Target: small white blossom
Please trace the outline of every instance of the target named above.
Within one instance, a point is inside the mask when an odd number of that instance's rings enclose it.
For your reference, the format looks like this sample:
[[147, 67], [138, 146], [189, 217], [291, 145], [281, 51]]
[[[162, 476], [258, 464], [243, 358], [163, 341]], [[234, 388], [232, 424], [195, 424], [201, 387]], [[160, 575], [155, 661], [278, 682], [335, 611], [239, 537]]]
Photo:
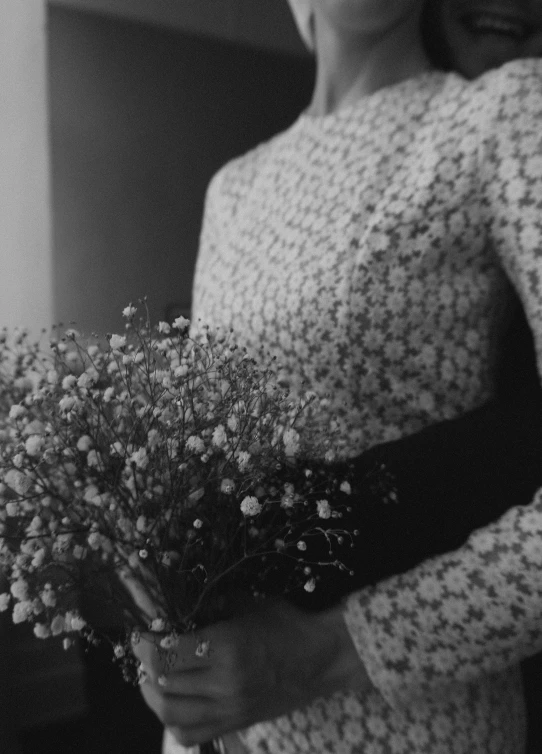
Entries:
[[204, 658], [208, 657], [210, 648], [210, 641], [200, 641], [197, 646], [195, 653], [196, 656], [200, 658]]
[[117, 334], [113, 334], [109, 340], [110, 347], [115, 351], [117, 351], [125, 347], [127, 341], [126, 337]]
[[318, 516], [323, 519], [329, 519], [331, 516], [331, 508], [329, 502], [326, 500], [319, 500], [316, 502], [317, 508]]
[[150, 625], [150, 630], [154, 632], [163, 632], [165, 629], [166, 623], [165, 625], [165, 620], [162, 618], [156, 618], [154, 619], [153, 619]]
[[11, 406], [9, 413], [9, 419], [19, 419], [23, 417], [27, 413], [27, 409], [23, 406], [18, 404]]
[[10, 487], [18, 494], [22, 496], [26, 495], [29, 491], [33, 483], [32, 479], [23, 472], [15, 469], [11, 469], [5, 474], [4, 481]]
[[147, 452], [145, 448], [141, 447], [135, 451], [131, 454], [129, 459], [130, 463], [135, 464], [137, 468], [142, 470], [146, 469], [149, 463], [149, 458]]
[[54, 590], [50, 585], [46, 585], [44, 589], [40, 594], [41, 600], [45, 607], [54, 607], [57, 601], [56, 594]]
[[44, 445], [44, 438], [39, 435], [32, 435], [28, 437], [25, 443], [25, 449], [28, 455], [33, 457], [39, 455]]
[[111, 402], [115, 396], [115, 390], [114, 388], [110, 386], [111, 387], [107, 387], [103, 394], [103, 400], [106, 404], [107, 403]]
[[173, 322], [172, 327], [182, 332], [187, 330], [190, 324], [190, 320], [189, 320], [182, 316], [178, 316]]
[[235, 484], [233, 480], [228, 478], [223, 478], [221, 484], [220, 491], [225, 494], [229, 495], [233, 493], [235, 489]]
[[187, 450], [191, 450], [201, 455], [205, 450], [205, 445], [202, 439], [196, 435], [192, 435], [187, 438], [186, 444]]
[[250, 463], [251, 459], [251, 455], [246, 451], [241, 451], [236, 455], [236, 459], [239, 470], [241, 472], [245, 472]]
[[8, 609], [10, 604], [11, 598], [9, 593], [1, 593], [0, 596], [0, 612], [4, 612]]
[[32, 567], [36, 568], [40, 568], [43, 564], [45, 560], [47, 552], [46, 552], [45, 548], [39, 548], [34, 555], [31, 562]]
[[285, 451], [287, 456], [294, 456], [298, 453], [300, 445], [300, 438], [298, 432], [292, 428], [287, 428], [283, 435], [283, 440]]
[[195, 519], [193, 523], [193, 527], [196, 529], [198, 529], [202, 528], [203, 524], [203, 522], [202, 520], [198, 518], [199, 519]]
[[51, 625], [51, 632], [53, 636], [57, 636], [65, 631], [65, 621], [63, 616], [58, 615], [53, 618]]
[[254, 516], [260, 513], [262, 509], [262, 506], [259, 502], [257, 498], [253, 496], [246, 496], [242, 501], [240, 505], [241, 511], [245, 516]]
[[33, 628], [34, 635], [38, 638], [43, 639], [49, 638], [51, 635], [51, 631], [49, 627], [45, 624], [41, 623], [36, 623]]
[[297, 549], [301, 551], [306, 551], [307, 547], [307, 543], [302, 540], [300, 540], [297, 544]]
[[227, 442], [227, 435], [224, 426], [220, 423], [213, 431], [212, 440], [213, 444], [219, 448], [222, 448]]
[[29, 599], [24, 601], [18, 602], [14, 605], [13, 609], [12, 616], [13, 623], [18, 624], [24, 622], [28, 620], [32, 617], [34, 613], [33, 604]]
[[129, 305], [122, 310], [122, 314], [125, 318], [130, 319], [134, 316], [137, 310], [135, 306]]
[[158, 332], [162, 334], [169, 334], [171, 330], [170, 326], [167, 322], [161, 321], [160, 321], [158, 325]]
[[69, 375], [65, 376], [62, 381], [62, 386], [63, 390], [69, 390], [73, 388], [77, 382], [77, 378], [73, 375]]
[[78, 439], [76, 447], [79, 451], [84, 452], [88, 452], [92, 448], [93, 442], [92, 438], [88, 435], [83, 435]]
[[314, 591], [316, 586], [316, 582], [314, 578], [310, 578], [304, 585], [304, 590], [310, 593]]
[[59, 402], [59, 406], [61, 410], [65, 413], [67, 413], [73, 409], [77, 404], [75, 397], [71, 396], [64, 396]]
[[87, 457], [87, 465], [92, 468], [93, 467], [99, 467], [101, 464], [101, 458], [100, 454], [96, 452], [97, 451], [93, 449], [88, 452]]
[[343, 481], [340, 486], [340, 491], [346, 494], [346, 495], [350, 495], [352, 491], [350, 483], [347, 481]]

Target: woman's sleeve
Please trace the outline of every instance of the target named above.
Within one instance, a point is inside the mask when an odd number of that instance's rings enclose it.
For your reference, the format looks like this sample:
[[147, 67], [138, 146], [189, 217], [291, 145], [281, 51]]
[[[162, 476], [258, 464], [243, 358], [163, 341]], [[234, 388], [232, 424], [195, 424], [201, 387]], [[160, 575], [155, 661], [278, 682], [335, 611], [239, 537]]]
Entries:
[[[351, 595], [346, 602], [345, 619], [361, 657], [376, 687], [393, 706], [400, 707], [417, 695], [433, 695], [449, 683], [472, 681], [482, 674], [495, 673], [542, 649], [542, 490], [538, 490], [529, 505], [513, 508], [497, 521], [473, 533], [464, 545], [452, 553], [438, 556], [405, 573]], [[501, 88], [479, 106], [485, 118], [480, 141], [480, 179], [487, 231], [503, 266], [518, 293], [534, 337], [540, 373], [542, 362], [542, 67], [538, 61], [523, 61], [503, 68], [496, 79]]]

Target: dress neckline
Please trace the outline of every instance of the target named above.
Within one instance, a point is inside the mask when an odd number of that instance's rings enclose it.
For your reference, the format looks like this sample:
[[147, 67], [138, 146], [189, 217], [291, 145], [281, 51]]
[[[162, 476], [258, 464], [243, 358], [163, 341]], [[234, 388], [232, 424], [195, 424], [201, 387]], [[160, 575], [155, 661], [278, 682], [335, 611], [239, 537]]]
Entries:
[[327, 114], [320, 115], [312, 114], [306, 110], [302, 111], [295, 122], [299, 124], [327, 125], [346, 120], [363, 108], [364, 111], [375, 106], [384, 101], [389, 97], [395, 97], [411, 90], [423, 92], [433, 91], [433, 87], [428, 85], [434, 82], [442, 82], [451, 77], [460, 77], [456, 74], [433, 68], [398, 82], [384, 86], [372, 93], [362, 96], [355, 102], [344, 106]]

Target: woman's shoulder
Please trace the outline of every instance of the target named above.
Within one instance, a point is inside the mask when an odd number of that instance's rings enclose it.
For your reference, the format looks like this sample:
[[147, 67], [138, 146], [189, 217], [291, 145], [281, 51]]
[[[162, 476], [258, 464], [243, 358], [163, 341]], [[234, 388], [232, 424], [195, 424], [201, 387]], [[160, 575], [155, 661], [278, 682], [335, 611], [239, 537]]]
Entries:
[[228, 161], [214, 174], [209, 185], [208, 193], [216, 195], [225, 192], [236, 195], [245, 191], [251, 187], [256, 176], [261, 173], [263, 167], [288, 139], [289, 135], [295, 124], [291, 127], [254, 146], [244, 153]]
[[467, 96], [489, 106], [493, 105], [499, 108], [523, 110], [533, 107], [539, 108], [542, 94], [542, 59], [527, 58], [515, 60], [507, 63], [496, 69], [489, 71], [473, 81], [466, 83], [465, 92]]
[[475, 131], [483, 138], [508, 123], [504, 130], [508, 133], [519, 120], [526, 123], [538, 118], [542, 123], [542, 59], [519, 59], [505, 64], [470, 81], [454, 73], [447, 74], [433, 101], [434, 112], [428, 116], [441, 128], [444, 120], [447, 128], [459, 133]]

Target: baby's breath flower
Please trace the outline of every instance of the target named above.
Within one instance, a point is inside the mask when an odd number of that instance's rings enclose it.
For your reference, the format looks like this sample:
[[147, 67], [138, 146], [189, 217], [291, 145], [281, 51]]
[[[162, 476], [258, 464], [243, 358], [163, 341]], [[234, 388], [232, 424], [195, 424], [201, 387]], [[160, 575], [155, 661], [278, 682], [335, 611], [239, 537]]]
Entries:
[[22, 405], [18, 404], [16, 405], [12, 405], [9, 412], [9, 418], [17, 420], [21, 418], [26, 415], [27, 409]]
[[133, 305], [129, 305], [122, 310], [122, 315], [127, 319], [132, 319], [135, 314], [137, 311], [136, 307], [132, 306]]
[[203, 453], [205, 449], [205, 444], [201, 437], [194, 435], [190, 435], [186, 441], [186, 446], [188, 450], [191, 450], [199, 454]]
[[118, 644], [114, 645], [113, 650], [114, 656], [118, 659], [120, 659], [124, 657], [126, 653], [125, 649], [122, 644]]
[[160, 617], [152, 620], [150, 626], [150, 630], [154, 632], [162, 632], [165, 630], [166, 624], [164, 619]]
[[158, 332], [162, 334], [168, 334], [170, 333], [171, 329], [170, 325], [166, 322], [162, 321], [160, 321], [158, 325]]
[[39, 435], [32, 435], [28, 437], [25, 443], [25, 447], [26, 453], [30, 456], [34, 457], [39, 455], [44, 445], [44, 438]]
[[24, 456], [22, 453], [18, 453], [13, 457], [12, 462], [13, 460], [13, 465], [17, 468], [21, 468], [24, 464]]
[[94, 443], [92, 439], [89, 435], [85, 434], [80, 437], [77, 441], [76, 446], [79, 451], [84, 452], [88, 452], [92, 447]]
[[34, 635], [38, 638], [43, 639], [49, 638], [51, 635], [51, 631], [48, 625], [43, 623], [36, 623], [33, 628]]
[[28, 597], [28, 583], [24, 579], [20, 578], [11, 584], [10, 591], [12, 596], [16, 599], [20, 601], [25, 601]]
[[103, 394], [103, 400], [106, 404], [110, 402], [114, 399], [115, 395], [115, 391], [114, 387], [110, 386], [105, 389], [105, 390]]
[[118, 351], [124, 348], [127, 342], [127, 337], [116, 334], [114, 334], [110, 337], [109, 342], [110, 346], [113, 351]]
[[316, 586], [316, 582], [314, 578], [310, 578], [304, 585], [304, 590], [310, 593], [314, 592]]
[[247, 469], [250, 464], [251, 460], [251, 455], [246, 451], [241, 451], [236, 455], [236, 459], [239, 470], [242, 474]]
[[10, 604], [11, 598], [9, 593], [1, 593], [0, 596], [0, 612], [4, 612], [8, 609]]
[[77, 405], [77, 401], [75, 397], [71, 396], [65, 396], [59, 400], [59, 406], [62, 412], [68, 413]]
[[129, 458], [129, 462], [133, 464], [139, 469], [143, 470], [146, 469], [149, 463], [149, 458], [146, 450], [143, 446], [132, 453]]
[[56, 615], [51, 622], [51, 632], [53, 636], [57, 636], [61, 634], [65, 631], [65, 621], [64, 617], [60, 615]]
[[183, 316], [179, 316], [173, 321], [172, 326], [181, 332], [185, 332], [190, 327], [190, 321]]
[[199, 519], [195, 519], [193, 523], [193, 527], [196, 529], [198, 529], [202, 528], [203, 524], [203, 522], [202, 520], [198, 518]]
[[195, 651], [195, 655], [200, 658], [204, 658], [208, 657], [210, 648], [210, 641], [205, 641], [201, 640], [198, 644]]
[[340, 486], [340, 491], [348, 495], [350, 495], [352, 491], [350, 483], [347, 481], [343, 481]]
[[77, 386], [82, 389], [88, 389], [92, 387], [96, 381], [96, 374], [91, 371], [87, 371], [80, 375], [77, 381]]
[[96, 450], [92, 449], [87, 453], [87, 465], [92, 468], [101, 466], [102, 461], [101, 456]]
[[16, 469], [10, 469], [5, 475], [4, 479], [7, 485], [13, 489], [18, 495], [24, 496], [28, 493], [32, 486], [33, 482], [31, 478], [23, 472]]
[[297, 549], [301, 551], [306, 551], [307, 547], [307, 545], [305, 541], [301, 540], [297, 542]]
[[224, 426], [220, 423], [213, 431], [212, 440], [213, 444], [219, 448], [222, 448], [227, 442], [227, 435]]
[[300, 437], [298, 432], [292, 428], [287, 428], [284, 432], [283, 437], [283, 441], [285, 449], [287, 456], [295, 456], [299, 452], [300, 442]]
[[32, 601], [28, 600], [23, 600], [25, 601], [16, 602], [13, 608], [12, 617], [13, 623], [18, 624], [30, 620], [34, 613]]
[[77, 379], [75, 375], [70, 374], [64, 377], [61, 384], [62, 384], [62, 389], [65, 390], [69, 390], [73, 388], [76, 384], [77, 383]]
[[233, 493], [235, 489], [235, 484], [233, 480], [228, 478], [223, 478], [221, 484], [220, 491], [225, 494], [229, 495]]
[[262, 505], [261, 505], [256, 497], [252, 496], [246, 496], [242, 501], [240, 505], [241, 512], [246, 516], [254, 516], [260, 513], [262, 509]]
[[323, 499], [324, 500], [318, 500], [316, 503], [317, 508], [318, 516], [323, 519], [329, 519], [332, 513], [330, 504], [327, 500]]

